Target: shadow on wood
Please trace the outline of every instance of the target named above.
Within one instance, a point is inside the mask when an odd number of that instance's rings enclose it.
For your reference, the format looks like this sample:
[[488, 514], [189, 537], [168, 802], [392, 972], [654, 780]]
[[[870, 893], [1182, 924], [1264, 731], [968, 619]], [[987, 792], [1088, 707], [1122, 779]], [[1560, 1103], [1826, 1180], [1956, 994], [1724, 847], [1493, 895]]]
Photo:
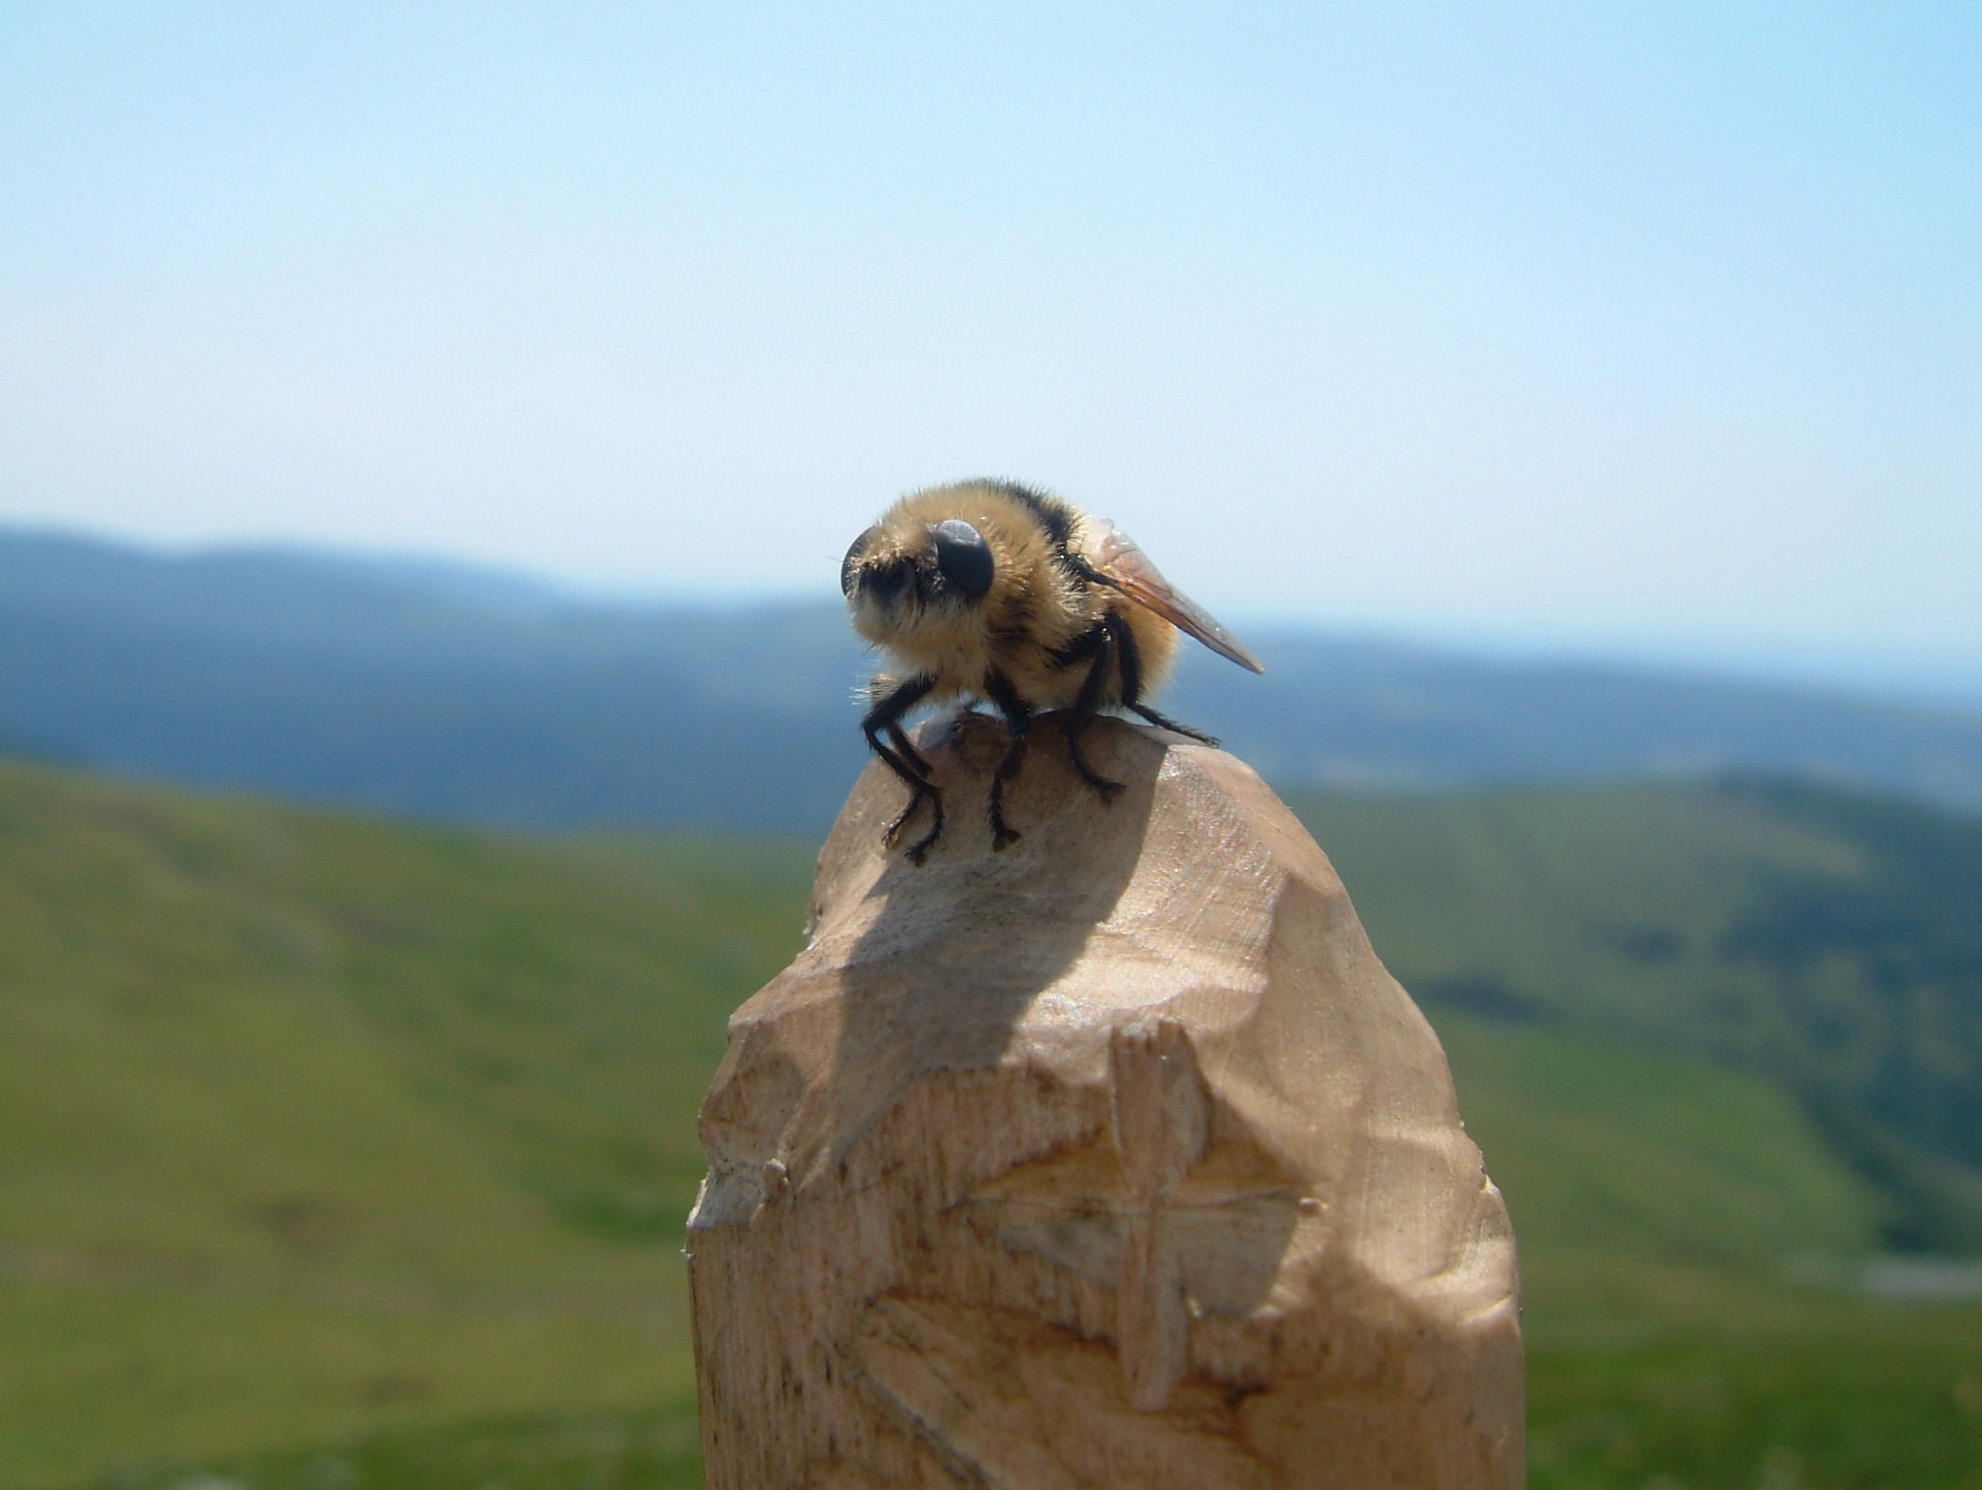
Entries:
[[728, 1051], [702, 1112], [710, 1171], [688, 1233], [707, 1479], [713, 1490], [850, 1490], [854, 1487], [1412, 1487], [1517, 1487], [1523, 1478], [1518, 1282], [1505, 1210], [1459, 1123], [1443, 1051], [1417, 1009], [1377, 960], [1326, 857], [1256, 775], [1224, 753], [1111, 718], [1089, 731], [1089, 759], [1128, 789], [1109, 807], [1073, 774], [1056, 719], [1042, 719], [1006, 810], [1022, 841], [993, 854], [985, 801], [1003, 730], [982, 720], [924, 744], [950, 807], [946, 833], [921, 869], [880, 841], [905, 792], [878, 764], [859, 782], [822, 853], [806, 951], [732, 1018]]

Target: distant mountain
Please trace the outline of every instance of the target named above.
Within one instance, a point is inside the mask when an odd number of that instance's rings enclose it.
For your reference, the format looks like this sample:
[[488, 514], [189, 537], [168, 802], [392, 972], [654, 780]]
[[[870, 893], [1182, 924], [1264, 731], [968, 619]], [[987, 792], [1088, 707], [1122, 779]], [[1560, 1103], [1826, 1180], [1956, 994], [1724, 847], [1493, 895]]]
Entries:
[[[630, 823], [816, 833], [831, 818], [864, 757], [850, 696], [863, 671], [862, 653], [835, 604], [737, 608], [595, 604], [501, 572], [280, 550], [231, 550], [177, 557], [77, 537], [0, 532], [0, 749], [204, 785], [243, 787], [400, 813], [538, 828]], [[1982, 719], [1809, 690], [1633, 667], [1488, 661], [1371, 640], [1286, 631], [1253, 638], [1270, 671], [1258, 679], [1207, 656], [1189, 656], [1171, 698], [1176, 715], [1215, 732], [1278, 784], [1397, 788], [1758, 770], [1868, 786], [1962, 807], [1982, 807]]]
[[519, 588], [477, 590], [460, 575], [283, 552], [228, 552], [177, 558], [61, 537], [0, 537], [0, 744], [115, 771], [357, 804], [399, 813], [545, 827], [590, 823], [696, 824], [764, 831], [815, 830], [830, 819], [864, 757], [849, 702], [860, 650], [828, 608], [725, 611], [594, 606]]
[[1326, 782], [1387, 788], [1605, 779], [1645, 775], [1699, 777], [1751, 770], [1896, 791], [1946, 805], [1982, 807], [1982, 717], [1799, 686], [1625, 664], [1496, 661], [1383, 643], [1288, 633], [1258, 639], [1270, 676], [1260, 681], [1192, 655], [1178, 689], [1183, 708], [1207, 720], [1265, 775], [1279, 782]]

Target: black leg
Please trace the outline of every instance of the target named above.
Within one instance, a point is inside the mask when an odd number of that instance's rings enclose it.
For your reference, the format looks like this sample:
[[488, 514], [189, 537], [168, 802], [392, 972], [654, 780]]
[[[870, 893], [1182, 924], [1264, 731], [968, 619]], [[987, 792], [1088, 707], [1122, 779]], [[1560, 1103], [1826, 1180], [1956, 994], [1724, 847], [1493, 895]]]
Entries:
[[1019, 838], [1019, 834], [1008, 827], [1003, 818], [1003, 792], [1007, 781], [1016, 774], [1023, 760], [1031, 717], [1031, 708], [1018, 696], [1010, 680], [994, 668], [985, 678], [985, 693], [1003, 714], [1011, 734], [1011, 742], [992, 779], [989, 800], [989, 814], [994, 851], [1001, 851]]
[[913, 769], [927, 779], [930, 775], [930, 769], [926, 761], [917, 751], [899, 720], [888, 725], [887, 733], [896, 751]]
[[1150, 707], [1139, 705], [1131, 705], [1132, 710], [1153, 725], [1182, 735], [1206, 745], [1216, 747], [1221, 743], [1217, 738], [1171, 719]]
[[1132, 630], [1118, 611], [1111, 608], [1105, 612], [1101, 623], [1117, 654], [1121, 681], [1120, 702], [1123, 707], [1134, 708], [1140, 700], [1142, 685], [1139, 649]]
[[[933, 689], [935, 680], [927, 675], [909, 678], [873, 705], [861, 724], [871, 749], [911, 790], [911, 798], [885, 835], [885, 842], [895, 844], [920, 801], [929, 800], [933, 822], [925, 836], [908, 850], [910, 861], [921, 864], [942, 830], [944, 813], [941, 794], [929, 778], [927, 764], [910, 745], [900, 723], [902, 717]], [[881, 735], [885, 730], [901, 749], [901, 753], [882, 742]]]
[[1112, 803], [1123, 789], [1122, 783], [1103, 777], [1088, 764], [1081, 750], [1082, 738], [1096, 714], [1115, 650], [1104, 622], [1087, 634], [1094, 639], [1090, 647], [1093, 657], [1086, 677], [1068, 715], [1065, 730], [1071, 761], [1082, 779], [1098, 793], [1104, 803]]
[[1212, 746], [1219, 744], [1215, 738], [1170, 719], [1157, 711], [1140, 703], [1142, 683], [1139, 653], [1131, 628], [1117, 612], [1111, 609], [1104, 616], [1104, 624], [1120, 658], [1121, 686], [1121, 704], [1150, 723]]
[[918, 804], [926, 796], [932, 806], [932, 822], [926, 833], [907, 850], [907, 857], [918, 866], [925, 862], [927, 854], [940, 835], [944, 822], [944, 809], [940, 793], [928, 779], [931, 771], [926, 761], [915, 748], [900, 722], [896, 721], [888, 726], [887, 732], [896, 750], [911, 767], [921, 774], [927, 784], [927, 790], [913, 793], [901, 813], [887, 830], [886, 841], [892, 843], [897, 841]]

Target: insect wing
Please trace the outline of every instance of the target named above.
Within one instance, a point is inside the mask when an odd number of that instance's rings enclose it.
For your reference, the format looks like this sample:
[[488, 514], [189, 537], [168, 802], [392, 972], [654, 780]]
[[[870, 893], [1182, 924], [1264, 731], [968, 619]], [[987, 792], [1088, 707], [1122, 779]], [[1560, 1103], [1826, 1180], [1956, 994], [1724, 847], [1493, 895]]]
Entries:
[[1257, 658], [1206, 611], [1170, 584], [1134, 541], [1105, 519], [1093, 520], [1098, 533], [1089, 558], [1099, 579], [1157, 614], [1219, 654], [1258, 674], [1265, 670]]

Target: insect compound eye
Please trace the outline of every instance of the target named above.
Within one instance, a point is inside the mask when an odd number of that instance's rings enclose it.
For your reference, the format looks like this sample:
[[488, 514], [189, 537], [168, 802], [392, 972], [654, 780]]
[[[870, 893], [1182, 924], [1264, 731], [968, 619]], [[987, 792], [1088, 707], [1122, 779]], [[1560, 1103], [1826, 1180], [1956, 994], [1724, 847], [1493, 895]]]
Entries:
[[993, 555], [983, 536], [971, 525], [959, 519], [951, 519], [935, 525], [932, 530], [935, 546], [938, 569], [947, 581], [970, 600], [981, 599], [989, 590], [996, 570]]
[[847, 551], [842, 563], [840, 581], [843, 595], [851, 597], [859, 561], [877, 530], [876, 526], [871, 526], [855, 539]]

